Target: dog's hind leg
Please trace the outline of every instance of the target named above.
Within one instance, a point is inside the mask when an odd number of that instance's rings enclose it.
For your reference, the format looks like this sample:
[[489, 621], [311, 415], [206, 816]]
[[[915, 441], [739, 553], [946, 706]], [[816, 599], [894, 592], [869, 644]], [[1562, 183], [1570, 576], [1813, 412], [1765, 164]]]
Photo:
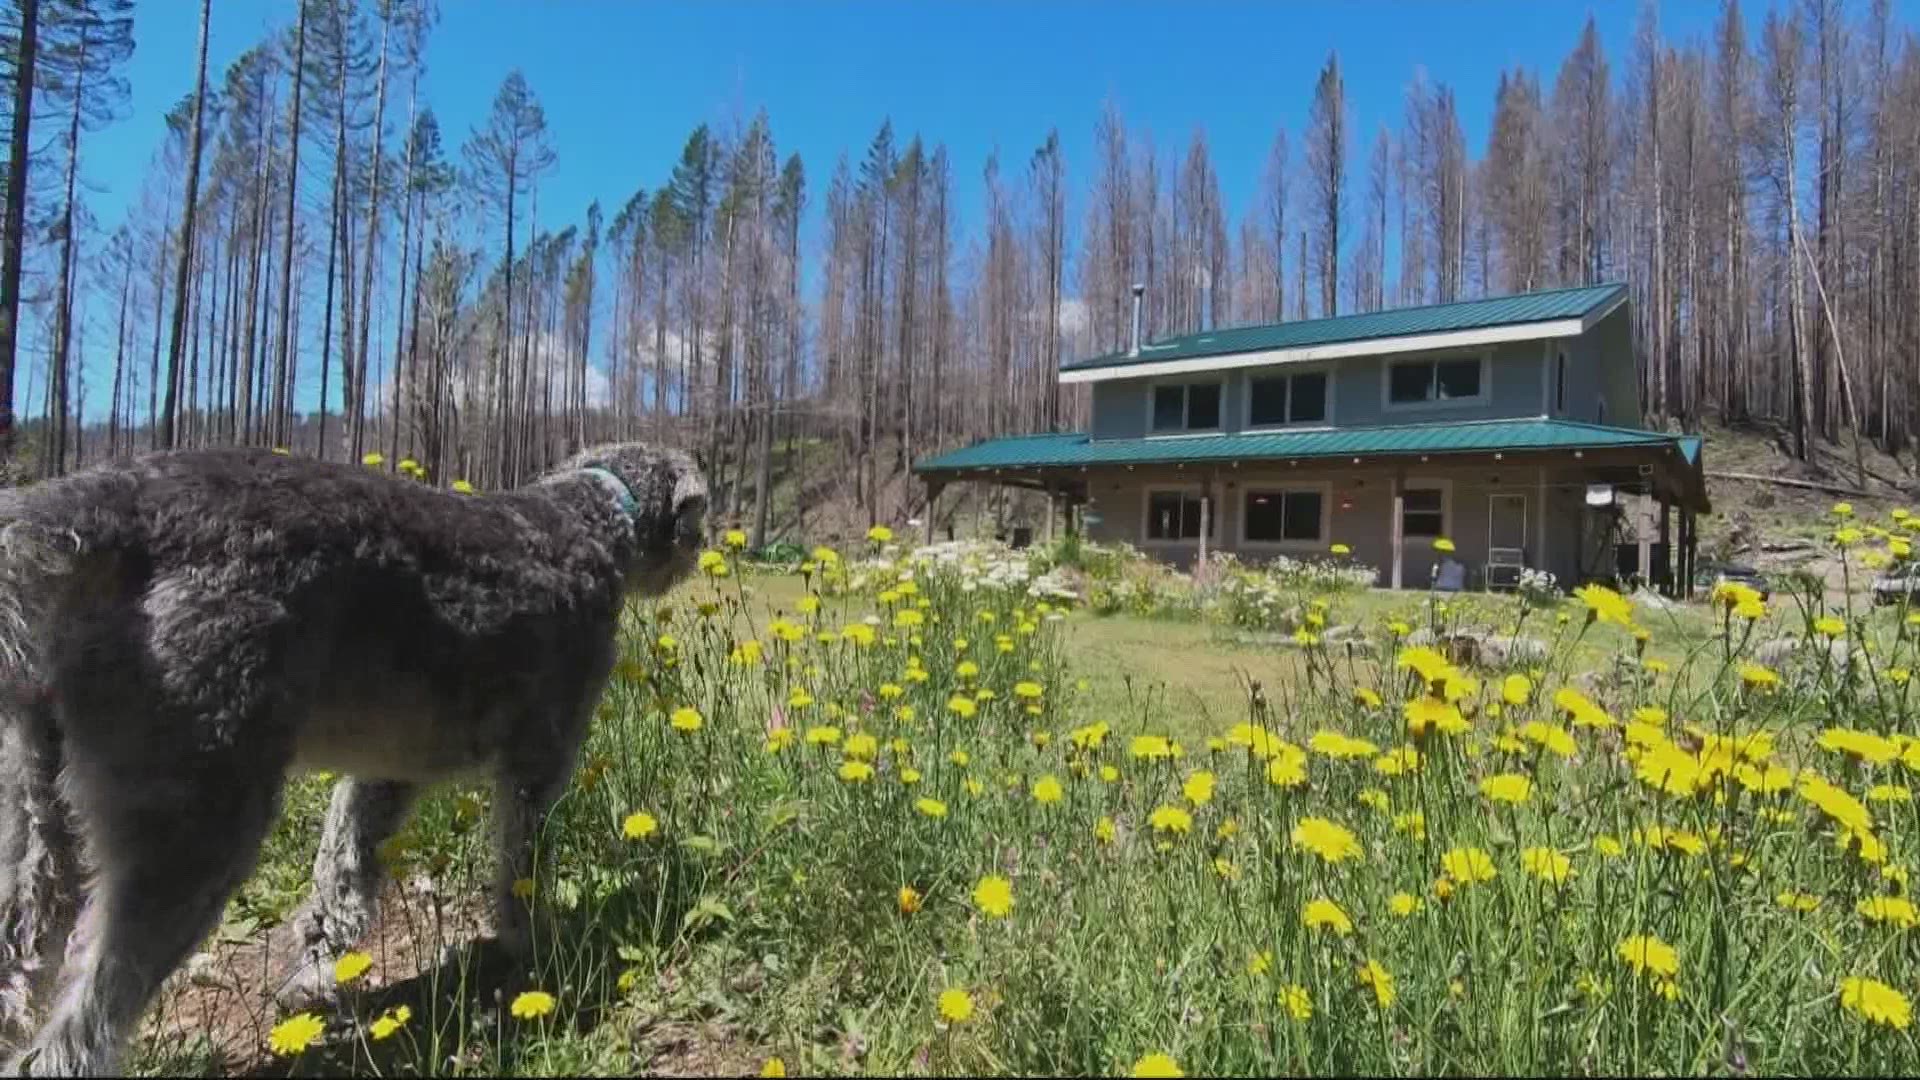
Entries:
[[32, 1012], [44, 1003], [62, 962], [77, 913], [81, 880], [77, 846], [57, 790], [59, 756], [51, 741], [51, 717], [35, 706], [32, 714], [0, 727], [0, 1039], [9, 1045], [30, 1033]]
[[378, 848], [400, 828], [418, 792], [415, 784], [347, 778], [335, 784], [314, 864], [313, 893], [290, 921], [296, 952], [293, 969], [276, 995], [282, 1006], [298, 1007], [333, 998], [337, 991], [331, 963], [360, 940], [376, 918], [384, 872]]
[[120, 768], [63, 783], [75, 824], [84, 835], [98, 873], [50, 1013], [28, 1047], [6, 1064], [9, 1075], [113, 1075], [125, 1045], [160, 985], [215, 926], [227, 900], [252, 869], [278, 805], [282, 773], [253, 756], [228, 753], [216, 761], [149, 763], [154, 776], [140, 782]]

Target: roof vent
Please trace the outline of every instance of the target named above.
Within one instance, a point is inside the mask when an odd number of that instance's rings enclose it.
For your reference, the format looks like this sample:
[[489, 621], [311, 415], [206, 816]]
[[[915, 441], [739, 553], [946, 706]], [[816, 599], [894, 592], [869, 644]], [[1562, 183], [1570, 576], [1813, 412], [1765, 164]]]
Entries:
[[1141, 331], [1142, 297], [1146, 287], [1143, 283], [1137, 283], [1132, 286], [1133, 305], [1131, 341], [1128, 357], [1135, 357], [1139, 356], [1141, 345]]

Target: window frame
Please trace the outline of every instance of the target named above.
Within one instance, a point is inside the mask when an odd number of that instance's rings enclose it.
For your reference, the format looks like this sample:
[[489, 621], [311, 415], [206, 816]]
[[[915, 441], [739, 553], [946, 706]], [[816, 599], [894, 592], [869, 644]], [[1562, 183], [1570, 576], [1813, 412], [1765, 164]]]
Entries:
[[[1452, 484], [1451, 479], [1435, 477], [1409, 477], [1400, 484], [1401, 505], [1399, 512], [1400, 520], [1397, 524], [1403, 545], [1408, 539], [1429, 540], [1439, 537], [1449, 537], [1449, 529], [1453, 519], [1451, 498]], [[1440, 493], [1440, 531], [1436, 533], [1409, 533], [1405, 526], [1405, 494], [1416, 490], [1434, 490]], [[1422, 513], [1430, 513], [1433, 511], [1415, 511]]]
[[[1139, 534], [1141, 547], [1166, 547], [1197, 546], [1200, 538], [1151, 538], [1150, 532], [1153, 496], [1160, 494], [1178, 494], [1183, 497], [1182, 522], [1184, 527], [1184, 499], [1190, 497], [1197, 502], [1204, 493], [1202, 485], [1196, 484], [1161, 483], [1142, 486]], [[1215, 544], [1220, 533], [1220, 512], [1219, 501], [1216, 497], [1208, 515], [1208, 544]]]
[[[1332, 365], [1315, 364], [1255, 370], [1247, 373], [1243, 383], [1243, 406], [1241, 411], [1242, 431], [1296, 430], [1314, 430], [1333, 427], [1337, 381]], [[1278, 423], [1255, 423], [1253, 419], [1253, 384], [1256, 380], [1283, 378], [1288, 379], [1287, 398], [1288, 420]], [[1292, 381], [1295, 377], [1315, 374], [1324, 376], [1324, 385], [1322, 417], [1318, 420], [1291, 420], [1294, 399]]]
[[[1227, 432], [1228, 380], [1223, 374], [1209, 377], [1165, 377], [1148, 380], [1145, 396], [1145, 436], [1151, 438], [1171, 438], [1218, 435]], [[1214, 427], [1195, 429], [1190, 424], [1190, 388], [1196, 385], [1212, 385], [1218, 389], [1220, 396], [1218, 420]], [[1160, 388], [1177, 385], [1182, 391], [1182, 425], [1176, 429], [1159, 429], [1155, 427], [1156, 399]]]
[[[1329, 543], [1332, 532], [1332, 483], [1328, 481], [1293, 481], [1279, 480], [1271, 483], [1251, 482], [1243, 485], [1238, 512], [1238, 541], [1241, 547], [1256, 550], [1321, 550]], [[1321, 499], [1317, 537], [1310, 540], [1259, 540], [1250, 538], [1247, 529], [1249, 518], [1248, 503], [1257, 494], [1286, 496], [1292, 494], [1315, 494]], [[1282, 526], [1284, 530], [1284, 506], [1282, 512]]]
[[[1401, 412], [1482, 407], [1491, 403], [1492, 351], [1483, 349], [1455, 350], [1401, 357], [1390, 356], [1381, 358], [1381, 405], [1383, 412]], [[1436, 389], [1438, 365], [1444, 361], [1477, 360], [1480, 368], [1478, 393], [1470, 397], [1447, 398], [1429, 397], [1420, 401], [1396, 402], [1392, 399], [1392, 374], [1395, 369], [1416, 364], [1430, 365], [1434, 372], [1428, 383], [1430, 391]]]

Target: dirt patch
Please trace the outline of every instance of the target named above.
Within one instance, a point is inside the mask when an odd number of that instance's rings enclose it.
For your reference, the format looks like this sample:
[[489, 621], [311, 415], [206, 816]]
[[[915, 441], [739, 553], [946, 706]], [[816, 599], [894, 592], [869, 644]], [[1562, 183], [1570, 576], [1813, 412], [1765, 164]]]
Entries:
[[[243, 939], [214, 939], [192, 963], [167, 981], [143, 1030], [143, 1057], [168, 1062], [201, 1057], [215, 1074], [287, 1073], [287, 1065], [274, 1059], [266, 1045], [271, 1028], [283, 1017], [273, 1000], [281, 973], [276, 957], [284, 948], [284, 932], [263, 931]], [[407, 886], [391, 880], [382, 894], [382, 915], [361, 947], [374, 961], [338, 1014], [326, 1017], [330, 1031], [351, 1031], [355, 1021], [365, 1023], [398, 1004], [409, 1004], [416, 1016], [429, 1015], [425, 986], [447, 982], [428, 978], [440, 965], [443, 949], [471, 944], [489, 931], [485, 904], [476, 896], [444, 897], [422, 880]]]

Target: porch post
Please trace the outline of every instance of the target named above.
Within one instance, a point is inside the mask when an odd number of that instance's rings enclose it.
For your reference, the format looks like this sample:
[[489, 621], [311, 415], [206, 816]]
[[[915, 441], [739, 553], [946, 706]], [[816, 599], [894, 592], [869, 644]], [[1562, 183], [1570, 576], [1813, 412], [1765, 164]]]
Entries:
[[928, 495], [925, 516], [925, 544], [930, 545], [935, 542], [935, 527], [937, 500], [944, 486], [944, 481], [929, 479], [927, 483]]
[[1391, 489], [1391, 520], [1390, 524], [1391, 546], [1391, 587], [1396, 590], [1402, 589], [1403, 579], [1403, 493], [1400, 475], [1396, 472], [1390, 479]]
[[1202, 483], [1200, 503], [1200, 519], [1198, 545], [1198, 558], [1195, 569], [1205, 564], [1208, 554], [1208, 538], [1211, 525], [1211, 498], [1213, 487], [1212, 478], [1210, 474]]
[[[1646, 504], [1641, 502], [1636, 508], [1635, 519], [1635, 530], [1637, 546], [1637, 564], [1643, 586], [1651, 583], [1652, 579], [1651, 557], [1652, 539], [1648, 536]], [[1652, 497], [1650, 484], [1647, 498]]]
[[1676, 554], [1671, 529], [1671, 503], [1660, 499], [1659, 542], [1663, 552], [1661, 563], [1663, 592], [1670, 597], [1677, 595], [1674, 578], [1673, 568]]
[[1055, 519], [1057, 515], [1057, 504], [1055, 491], [1050, 483], [1044, 487], [1045, 521], [1043, 532], [1043, 540], [1049, 544], [1055, 539]]
[[1547, 470], [1545, 465], [1538, 467], [1536, 480], [1537, 500], [1534, 512], [1534, 552], [1531, 560], [1532, 568], [1537, 571], [1546, 571], [1548, 566], [1546, 547], [1548, 507], [1547, 502]]

